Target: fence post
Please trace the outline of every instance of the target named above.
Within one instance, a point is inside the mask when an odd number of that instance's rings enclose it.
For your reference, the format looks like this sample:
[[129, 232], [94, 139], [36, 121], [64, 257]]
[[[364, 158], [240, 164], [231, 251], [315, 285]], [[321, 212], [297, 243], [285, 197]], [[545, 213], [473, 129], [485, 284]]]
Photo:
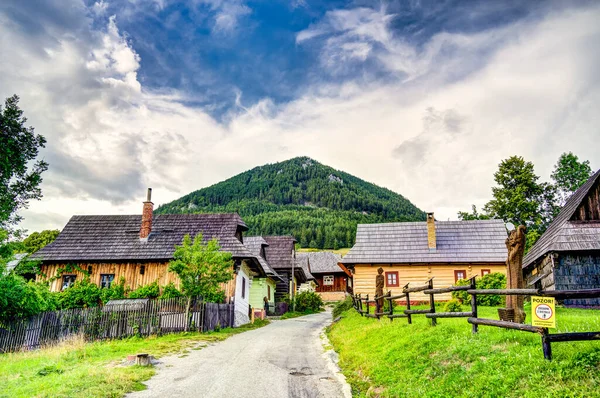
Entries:
[[[406, 310], [410, 310], [411, 308], [410, 297], [408, 292], [406, 292]], [[412, 316], [411, 314], [407, 314], [407, 318], [408, 324], [412, 324]], [[409, 283], [407, 283], [403, 288], [403, 293], [407, 288], [408, 290]]]
[[[393, 314], [393, 303], [391, 297], [391, 290], [390, 292], [389, 290], [387, 295], [391, 298], [388, 298], [389, 311], [389, 315], [392, 316]], [[391, 322], [392, 320], [393, 322], [393, 318], [389, 318]]]
[[366, 308], [366, 314], [369, 315], [369, 294], [367, 294], [366, 297], [366, 302], [365, 300]]
[[[476, 318], [478, 317], [477, 308], [477, 299], [476, 294], [472, 294], [471, 297], [471, 307], [472, 317]], [[476, 289], [476, 276], [473, 276], [470, 280], [470, 288], [472, 289]], [[478, 325], [476, 324], [472, 324], [472, 332], [473, 334], [478, 333]]]
[[[430, 294], [430, 311], [431, 313], [435, 313], [435, 303], [434, 294]], [[429, 289], [433, 289], [433, 278], [430, 278], [428, 282], [428, 287]], [[432, 326], [436, 326], [437, 324], [436, 318], [431, 318], [431, 324]]]
[[543, 328], [542, 341], [542, 345], [544, 357], [545, 359], [550, 361], [552, 360], [552, 356], [551, 343], [548, 337], [548, 328]]

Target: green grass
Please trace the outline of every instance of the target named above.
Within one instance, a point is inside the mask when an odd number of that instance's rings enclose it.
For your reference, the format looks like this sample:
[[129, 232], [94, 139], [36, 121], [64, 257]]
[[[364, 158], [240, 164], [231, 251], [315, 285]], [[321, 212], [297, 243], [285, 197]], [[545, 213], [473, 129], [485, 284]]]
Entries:
[[[352, 309], [343, 313], [343, 318], [328, 330], [329, 339], [340, 356], [340, 365], [352, 387], [354, 396], [405, 397], [585, 397], [600, 396], [600, 341], [552, 343], [553, 361], [544, 361], [540, 335], [480, 325], [478, 334], [473, 335], [466, 319], [438, 319], [438, 326], [432, 327], [424, 315], [413, 315], [413, 324], [408, 326], [406, 318], [392, 321], [362, 317]], [[557, 308], [557, 329], [550, 332], [600, 331], [600, 311]], [[498, 320], [496, 308], [479, 307], [479, 317]], [[531, 313], [530, 308], [525, 306], [529, 318]]]
[[127, 356], [143, 352], [158, 357], [172, 353], [186, 354], [200, 342], [211, 342], [223, 340], [235, 334], [266, 325], [268, 321], [256, 320], [254, 324], [233, 329], [229, 328], [209, 333], [191, 333], [172, 334], [159, 337], [137, 338], [99, 342], [87, 343], [80, 339], [74, 339], [54, 347], [33, 351], [0, 355], [0, 397], [120, 397], [129, 392], [145, 388], [142, 382], [150, 378], [156, 372], [152, 367], [118, 366]]
[[324, 249], [304, 248], [300, 248], [296, 250], [299, 252], [319, 252], [323, 251], [326, 252], [330, 252], [341, 255], [342, 257], [346, 255], [350, 249], [350, 248], [330, 249]]
[[324, 309], [319, 310], [321, 311], [312, 311], [308, 310], [303, 312], [295, 311], [290, 311], [283, 314], [280, 318], [282, 320], [294, 318], [317, 313], [324, 311]]

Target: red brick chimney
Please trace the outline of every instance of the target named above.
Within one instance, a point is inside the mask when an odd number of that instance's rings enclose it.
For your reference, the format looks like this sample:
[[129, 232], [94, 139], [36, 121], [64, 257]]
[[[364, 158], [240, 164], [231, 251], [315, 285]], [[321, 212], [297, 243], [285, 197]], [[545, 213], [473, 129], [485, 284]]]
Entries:
[[153, 210], [153, 203], [151, 199], [152, 188], [148, 188], [147, 195], [147, 200], [143, 204], [143, 209], [141, 226], [140, 233], [140, 238], [144, 239], [148, 238], [152, 228]]

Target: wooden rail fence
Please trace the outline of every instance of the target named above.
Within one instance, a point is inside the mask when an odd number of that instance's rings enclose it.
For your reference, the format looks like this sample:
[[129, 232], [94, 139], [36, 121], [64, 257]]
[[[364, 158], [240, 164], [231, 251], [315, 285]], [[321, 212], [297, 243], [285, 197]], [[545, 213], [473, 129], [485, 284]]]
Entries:
[[[433, 278], [429, 279], [424, 285], [415, 287], [404, 286], [400, 295], [391, 296], [391, 291], [381, 296], [375, 296], [370, 301], [368, 293], [364, 298], [359, 294], [352, 296], [354, 308], [363, 316], [379, 319], [383, 316], [387, 316], [390, 320], [397, 318], [407, 318], [409, 324], [412, 324], [412, 315], [423, 314], [430, 319], [432, 326], [436, 326], [436, 318], [467, 318], [467, 322], [472, 325], [472, 333], [478, 333], [478, 325], [490, 326], [535, 333], [541, 336], [544, 358], [548, 360], [552, 359], [551, 343], [556, 342], [594, 340], [600, 340], [600, 331], [594, 332], [575, 332], [550, 334], [546, 328], [512, 322], [481, 318], [478, 317], [477, 300], [477, 295], [514, 295], [552, 297], [560, 300], [571, 299], [594, 298], [600, 297], [600, 289], [572, 290], [516, 289], [477, 289], [475, 283], [476, 276], [469, 280], [469, 285], [463, 286], [453, 286], [437, 289], [433, 287]], [[456, 291], [465, 291], [471, 295], [471, 312], [436, 312], [435, 305], [435, 295], [449, 293]], [[410, 293], [421, 292], [429, 296], [429, 309], [423, 310], [411, 310]], [[393, 302], [400, 299], [406, 299], [406, 309], [399, 313], [395, 313]], [[388, 310], [381, 309], [378, 302], [381, 298], [388, 301]], [[374, 304], [374, 313], [370, 312], [370, 304]]]
[[221, 328], [234, 326], [234, 304], [207, 303], [200, 301], [193, 301], [190, 311], [186, 320], [187, 298], [149, 300], [144, 299], [129, 303], [125, 299], [116, 305], [78, 309], [72, 309], [41, 313], [26, 319], [16, 320], [0, 326], [0, 352], [36, 349], [42, 346], [54, 344], [77, 334], [82, 334], [88, 341], [120, 338], [134, 336], [145, 336], [181, 332], [187, 330], [199, 330], [204, 332], [214, 330], [218, 324]]

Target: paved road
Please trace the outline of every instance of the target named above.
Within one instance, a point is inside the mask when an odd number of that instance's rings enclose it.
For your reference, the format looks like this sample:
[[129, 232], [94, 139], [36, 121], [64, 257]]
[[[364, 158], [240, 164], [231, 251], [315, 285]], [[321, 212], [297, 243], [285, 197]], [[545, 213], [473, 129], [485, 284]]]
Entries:
[[147, 382], [148, 389], [128, 395], [129, 398], [150, 397], [195, 397], [278, 398], [289, 397], [308, 398], [325, 397], [329, 398], [350, 397], [350, 389], [331, 358], [335, 355], [332, 350], [325, 352], [321, 335], [323, 328], [332, 321], [330, 312], [316, 314], [288, 320], [274, 321], [268, 326], [231, 337], [225, 341], [210, 345], [200, 350], [192, 350], [187, 357], [181, 358], [174, 356], [162, 358], [156, 375]]

